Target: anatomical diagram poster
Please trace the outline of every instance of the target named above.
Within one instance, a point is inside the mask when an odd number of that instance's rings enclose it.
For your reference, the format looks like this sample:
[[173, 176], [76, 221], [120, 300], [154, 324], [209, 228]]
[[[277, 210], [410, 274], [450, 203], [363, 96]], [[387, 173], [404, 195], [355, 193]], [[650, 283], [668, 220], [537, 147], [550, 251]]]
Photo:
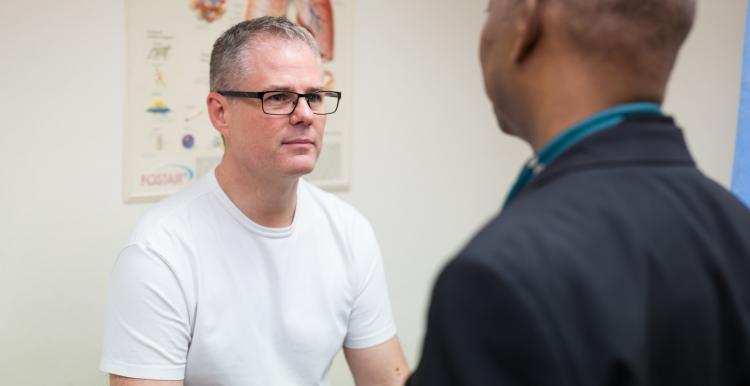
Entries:
[[342, 92], [342, 99], [337, 112], [327, 117], [323, 149], [314, 172], [303, 178], [327, 190], [344, 190], [349, 188], [350, 174], [352, 107], [353, 0], [127, 0], [126, 5], [126, 50], [127, 70], [124, 145], [124, 198], [126, 202], [143, 202], [154, 201], [180, 190], [211, 170], [219, 163], [223, 153], [222, 138], [209, 122], [205, 102], [209, 89], [209, 63], [212, 45], [224, 30], [241, 21], [266, 15], [285, 16], [311, 32], [321, 48], [325, 88]]

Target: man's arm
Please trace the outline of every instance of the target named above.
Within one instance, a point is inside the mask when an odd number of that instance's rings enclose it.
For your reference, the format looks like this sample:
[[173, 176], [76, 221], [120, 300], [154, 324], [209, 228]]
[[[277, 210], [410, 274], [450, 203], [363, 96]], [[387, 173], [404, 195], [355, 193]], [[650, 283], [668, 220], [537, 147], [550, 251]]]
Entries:
[[130, 245], [121, 252], [112, 271], [106, 311], [100, 368], [103, 372], [140, 380], [178, 380], [184, 378], [186, 358], [191, 337], [190, 311], [183, 288], [189, 287], [189, 282], [181, 283], [173, 269], [156, 253], [137, 245]]
[[183, 386], [183, 380], [175, 381], [151, 380], [144, 379], [130, 378], [119, 376], [114, 374], [110, 374], [110, 386]]
[[398, 339], [395, 335], [394, 337], [381, 344], [371, 347], [362, 349], [344, 348], [344, 353], [349, 366], [357, 386], [399, 386], [403, 385], [409, 373], [408, 367]]

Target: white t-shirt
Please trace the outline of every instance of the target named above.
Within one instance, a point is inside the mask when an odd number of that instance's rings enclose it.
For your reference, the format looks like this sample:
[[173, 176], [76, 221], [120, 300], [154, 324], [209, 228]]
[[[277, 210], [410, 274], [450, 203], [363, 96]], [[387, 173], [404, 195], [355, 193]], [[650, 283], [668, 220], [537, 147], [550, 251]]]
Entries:
[[126, 377], [165, 380], [185, 379], [185, 386], [324, 385], [331, 362], [343, 345], [350, 348], [366, 348], [382, 343], [394, 336], [396, 331], [390, 307], [379, 248], [370, 225], [356, 210], [336, 197], [300, 180], [297, 193], [298, 199], [293, 225], [285, 228], [267, 228], [254, 223], [233, 204], [217, 183], [214, 173], [209, 173], [189, 188], [163, 201], [151, 209], [139, 223], [117, 259], [112, 275], [106, 314], [101, 370]]

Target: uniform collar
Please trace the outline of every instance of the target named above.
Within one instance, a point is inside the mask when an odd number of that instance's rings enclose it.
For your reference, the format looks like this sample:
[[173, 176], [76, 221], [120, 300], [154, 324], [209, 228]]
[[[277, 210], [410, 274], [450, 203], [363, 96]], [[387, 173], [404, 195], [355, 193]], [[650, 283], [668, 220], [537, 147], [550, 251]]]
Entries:
[[562, 132], [547, 144], [534, 156], [526, 163], [517, 180], [506, 199], [504, 206], [508, 206], [528, 183], [545, 170], [550, 163], [576, 144], [592, 135], [618, 125], [624, 121], [628, 116], [640, 115], [663, 116], [659, 104], [640, 102], [621, 105], [602, 111], [587, 118]]

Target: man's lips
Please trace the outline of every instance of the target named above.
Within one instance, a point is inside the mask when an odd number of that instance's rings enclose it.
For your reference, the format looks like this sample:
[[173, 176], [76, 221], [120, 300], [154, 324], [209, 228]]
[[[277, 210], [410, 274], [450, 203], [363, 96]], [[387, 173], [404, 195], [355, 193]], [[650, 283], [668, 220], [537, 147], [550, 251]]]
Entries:
[[292, 138], [294, 139], [284, 140], [281, 144], [288, 145], [303, 145], [307, 144], [314, 145], [315, 143], [312, 139], [306, 138]]

